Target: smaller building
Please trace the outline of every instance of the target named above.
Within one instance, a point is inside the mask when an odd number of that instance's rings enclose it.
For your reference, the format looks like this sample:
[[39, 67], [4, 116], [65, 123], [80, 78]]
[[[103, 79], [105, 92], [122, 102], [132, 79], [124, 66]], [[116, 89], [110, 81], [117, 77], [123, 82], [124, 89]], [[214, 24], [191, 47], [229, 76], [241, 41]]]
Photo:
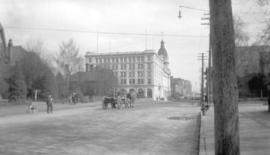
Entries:
[[21, 46], [17, 45], [18, 46], [13, 46], [12, 41], [13, 40], [9, 40], [8, 49], [8, 59], [9, 65], [14, 65], [19, 61], [26, 55], [27, 51]]
[[8, 44], [6, 44], [6, 40], [5, 36], [4, 29], [0, 23], [0, 63], [10, 65], [15, 65], [17, 61], [18, 61], [23, 58], [27, 51], [21, 46], [13, 46], [12, 39], [9, 39]]
[[186, 98], [190, 98], [192, 95], [192, 85], [190, 81], [179, 78], [175, 78], [171, 77], [171, 94], [172, 94], [171, 96], [176, 99]]
[[236, 48], [236, 53], [235, 51], [236, 59], [236, 71], [238, 82], [239, 97], [255, 97], [266, 96], [267, 92], [266, 93], [266, 88], [263, 83], [264, 83], [264, 78], [269, 76], [270, 70], [270, 47], [268, 46], [242, 46]]

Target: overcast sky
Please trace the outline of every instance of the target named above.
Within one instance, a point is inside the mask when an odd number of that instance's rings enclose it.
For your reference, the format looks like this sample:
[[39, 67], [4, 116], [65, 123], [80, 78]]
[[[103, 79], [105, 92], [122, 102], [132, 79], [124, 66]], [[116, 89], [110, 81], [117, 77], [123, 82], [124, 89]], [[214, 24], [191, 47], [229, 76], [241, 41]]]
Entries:
[[[199, 53], [208, 51], [208, 26], [202, 26], [201, 22], [204, 12], [182, 8], [182, 19], [177, 18], [179, 9], [179, 5], [183, 5], [208, 10], [208, 0], [106, 0], [0, 0], [0, 21], [5, 28], [6, 38], [12, 38], [14, 45], [20, 45], [25, 46], [28, 42], [38, 40], [43, 42], [49, 54], [53, 54], [59, 51], [59, 44], [72, 38], [80, 48], [81, 55], [83, 55], [88, 51], [97, 52], [97, 39], [98, 41], [98, 52], [116, 52], [139, 51], [147, 49], [159, 50], [163, 32], [164, 36], [165, 46], [168, 52], [172, 76], [189, 80], [192, 82], [194, 90], [198, 91], [200, 84], [200, 63], [198, 60]], [[233, 0], [233, 7], [234, 13], [242, 17], [244, 21], [248, 22], [246, 29], [253, 37], [262, 29], [262, 24], [257, 24], [262, 20], [260, 10], [251, 0]], [[98, 34], [98, 38], [96, 33], [82, 33], [77, 31], [125, 33], [156, 34], [161, 34], [156, 36], [144, 35], [139, 36], [129, 35]], [[30, 30], [24, 28], [61, 29], [72, 30], [74, 31], [60, 31]], [[177, 37], [167, 36], [167, 34], [177, 34]], [[19, 27], [23, 29], [14, 29], [11, 27]]]

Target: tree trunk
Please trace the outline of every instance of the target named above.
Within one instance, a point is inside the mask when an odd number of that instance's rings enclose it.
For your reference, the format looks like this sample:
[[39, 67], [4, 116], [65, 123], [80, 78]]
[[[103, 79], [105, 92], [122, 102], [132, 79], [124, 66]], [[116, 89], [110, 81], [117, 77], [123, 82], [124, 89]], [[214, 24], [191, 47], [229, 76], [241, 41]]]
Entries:
[[239, 129], [238, 125], [239, 121], [238, 114], [238, 95], [237, 82], [235, 68], [235, 44], [234, 39], [233, 20], [232, 15], [231, 0], [210, 0], [210, 20], [212, 37], [213, 61], [213, 90], [215, 126], [215, 155], [240, 155], [239, 142]]

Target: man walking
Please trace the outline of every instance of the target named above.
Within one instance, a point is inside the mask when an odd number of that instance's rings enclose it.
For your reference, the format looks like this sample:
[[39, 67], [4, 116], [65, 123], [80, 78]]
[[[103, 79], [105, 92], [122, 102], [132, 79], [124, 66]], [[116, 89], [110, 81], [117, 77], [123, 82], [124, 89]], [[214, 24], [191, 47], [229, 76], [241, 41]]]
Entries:
[[52, 95], [48, 95], [46, 103], [47, 105], [47, 113], [52, 113], [53, 111], [53, 100]]
[[267, 84], [267, 95], [268, 101], [267, 99], [268, 103], [268, 112], [270, 112], [270, 84]]

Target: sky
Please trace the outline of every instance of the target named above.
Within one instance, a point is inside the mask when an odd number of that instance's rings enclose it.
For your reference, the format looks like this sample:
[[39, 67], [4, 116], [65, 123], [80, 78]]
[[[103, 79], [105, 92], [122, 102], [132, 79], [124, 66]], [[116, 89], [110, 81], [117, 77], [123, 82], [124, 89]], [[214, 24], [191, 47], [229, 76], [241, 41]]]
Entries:
[[[87, 51], [94, 52], [117, 52], [140, 51], [147, 49], [159, 50], [161, 38], [163, 39], [168, 53], [172, 76], [192, 81], [193, 91], [199, 91], [200, 83], [200, 71], [201, 63], [198, 59], [199, 54], [203, 52], [207, 53], [209, 44], [208, 40], [209, 28], [207, 25], [201, 25], [204, 12], [185, 8], [181, 8], [182, 18], [178, 19], [179, 6], [187, 6], [200, 9], [208, 10], [208, 0], [105, 0], [0, 0], [0, 22], [5, 29], [6, 39], [12, 38], [14, 45], [21, 45], [26, 47], [30, 42], [41, 41], [48, 55], [53, 55], [59, 52], [59, 46], [63, 41], [74, 40], [80, 49], [80, 53], [83, 57]], [[232, 0], [233, 12], [242, 18], [246, 23], [245, 30], [251, 37], [250, 42], [254, 41], [257, 35], [263, 27], [261, 23], [265, 17], [261, 13], [262, 9], [257, 5], [254, 4], [254, 0]], [[96, 33], [99, 32], [126, 33], [137, 33], [142, 35], [128, 35], [108, 34]], [[154, 36], [149, 34], [155, 34]]]

